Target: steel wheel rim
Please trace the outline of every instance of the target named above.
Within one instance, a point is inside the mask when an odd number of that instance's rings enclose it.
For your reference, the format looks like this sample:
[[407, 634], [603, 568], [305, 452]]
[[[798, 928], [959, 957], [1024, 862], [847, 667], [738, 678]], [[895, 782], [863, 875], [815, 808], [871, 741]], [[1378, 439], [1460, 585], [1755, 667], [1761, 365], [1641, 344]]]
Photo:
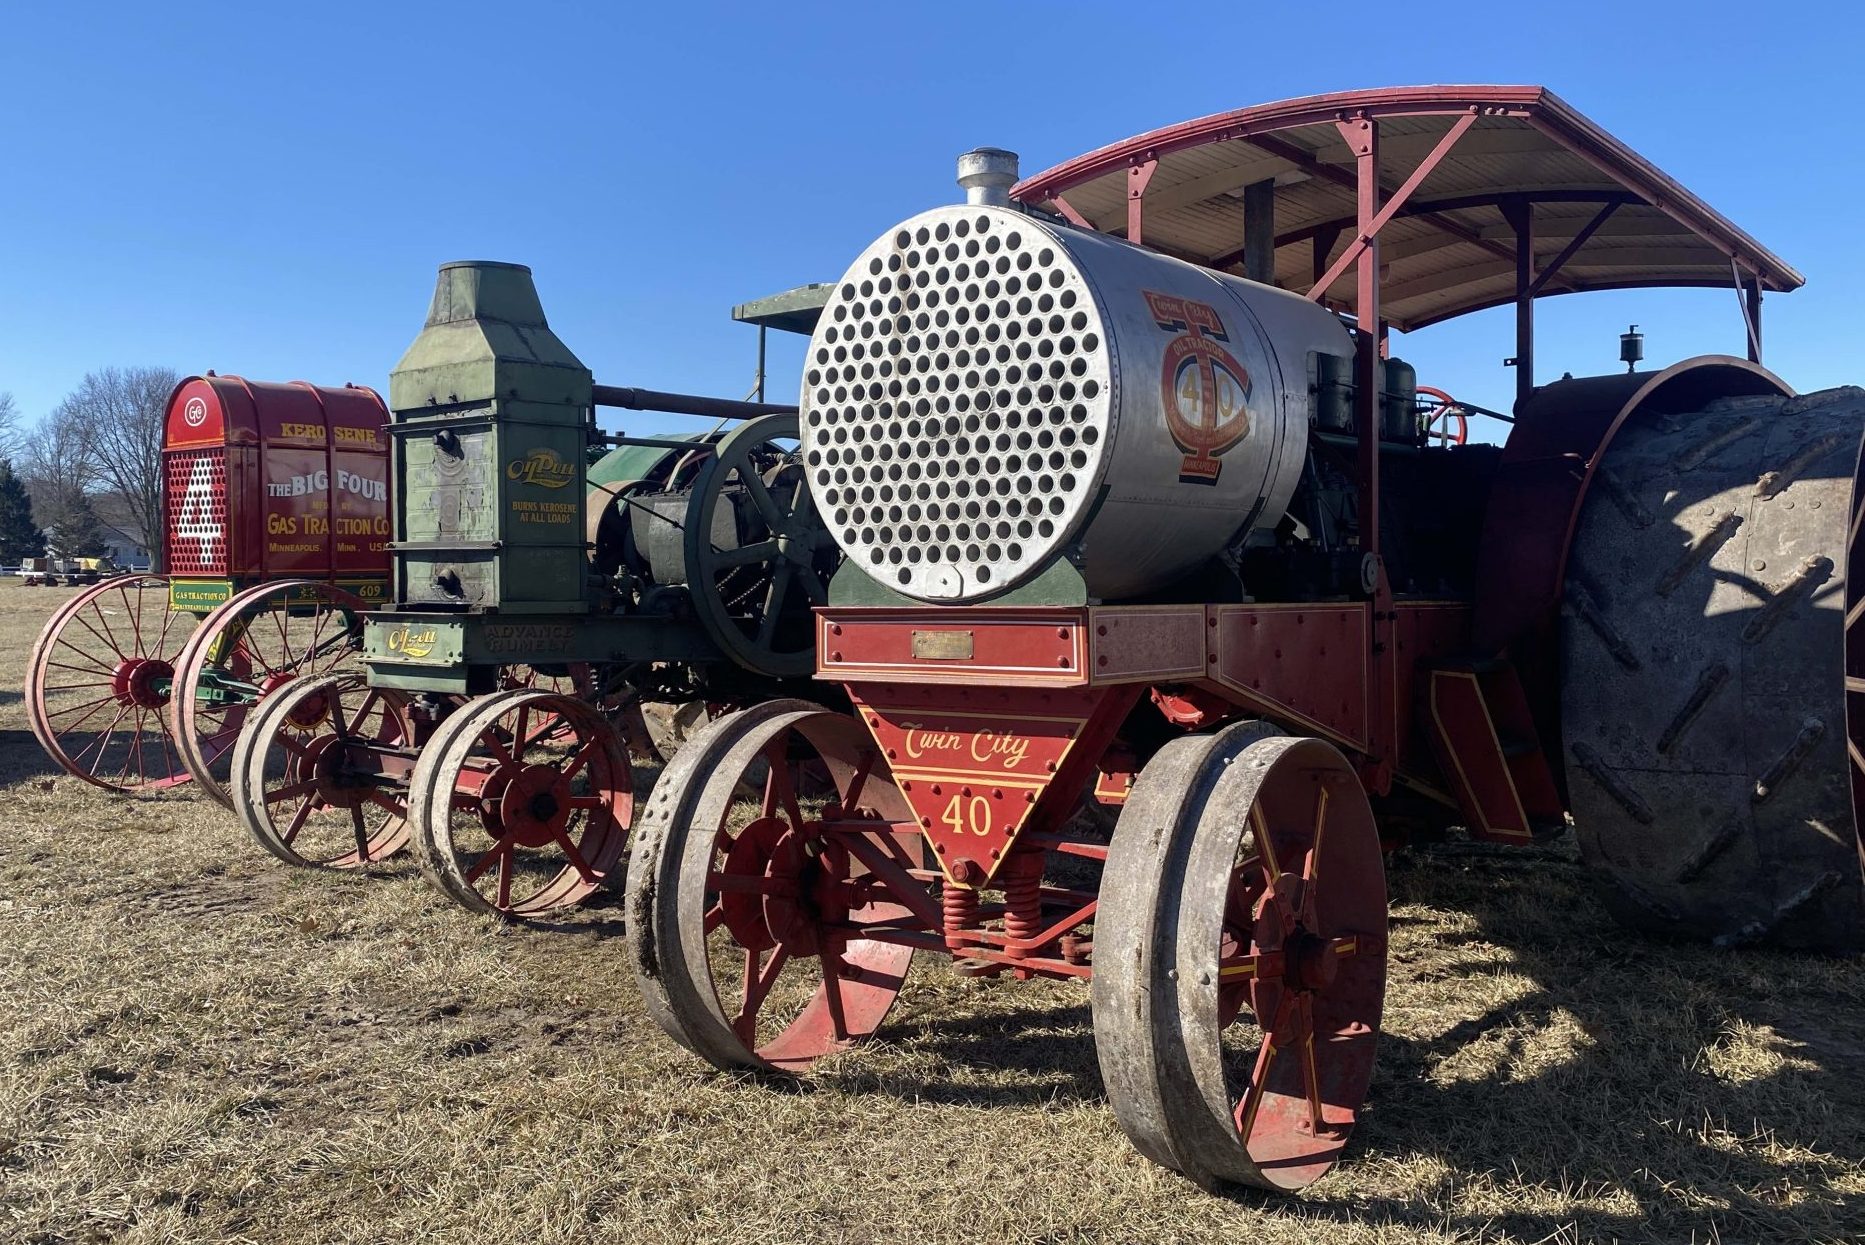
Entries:
[[1239, 835], [1226, 860], [1222, 836], [1200, 837], [1193, 846], [1191, 870], [1196, 877], [1230, 864], [1233, 874], [1225, 898], [1208, 913], [1213, 923], [1195, 934], [1220, 948], [1215, 1010], [1199, 1024], [1213, 1055], [1245, 997], [1264, 1035], [1247, 1070], [1227, 1060], [1224, 1099], [1250, 1164], [1274, 1187], [1297, 1190], [1327, 1172], [1345, 1147], [1371, 1079], [1384, 990], [1385, 882], [1375, 826], [1356, 777], [1340, 754], [1321, 741], [1284, 738], [1255, 742], [1219, 780], [1210, 800], [1207, 823], [1247, 807], [1247, 831]]
[[359, 677], [327, 677], [295, 680], [264, 700], [242, 730], [235, 748], [230, 794], [241, 823], [261, 846], [284, 862], [298, 867], [351, 870], [382, 862], [406, 846], [408, 832], [405, 799], [393, 774], [412, 767], [414, 729], [407, 699], [401, 693], [367, 687]]
[[[897, 998], [912, 960], [912, 948], [851, 935], [843, 926], [905, 918], [908, 909], [881, 898], [847, 909], [824, 898], [842, 887], [856, 860], [868, 863], [888, 850], [881, 842], [891, 817], [871, 821], [875, 833], [850, 835], [846, 819], [831, 839], [797, 794], [792, 769], [803, 770], [812, 749], [828, 771], [838, 795], [816, 812], [878, 804], [890, 812], [899, 797], [878, 767], [871, 742], [855, 721], [801, 701], [782, 701], [721, 718], [688, 740], [657, 784], [629, 881], [631, 947], [650, 1011], [673, 1038], [718, 1066], [795, 1074], [874, 1035]], [[766, 779], [755, 808], [729, 824], [745, 772], [763, 760]], [[798, 866], [813, 851], [814, 875]]]
[[[1106, 865], [1096, 926], [1093, 998], [1097, 1052], [1115, 1114], [1137, 1149], [1208, 1188], [1242, 1182], [1281, 1191], [1300, 1189], [1329, 1170], [1345, 1146], [1371, 1076], [1385, 981], [1385, 903], [1383, 862], [1370, 808], [1351, 766], [1326, 742], [1275, 735], [1261, 723], [1240, 723], [1212, 736], [1175, 739], [1148, 762], [1123, 809]], [[1304, 819], [1324, 826], [1314, 888], [1305, 886]], [[1317, 816], [1311, 782], [1295, 809], [1280, 785], [1326, 774], [1328, 798]], [[1237, 1023], [1253, 1006], [1268, 1019], [1264, 1041], [1238, 1042], [1248, 1031]], [[1308, 1048], [1299, 1030], [1310, 1016], [1333, 1038]], [[1290, 936], [1296, 924], [1316, 926], [1315, 940]], [[1254, 844], [1271, 843], [1275, 878]], [[1299, 958], [1297, 990], [1289, 985], [1288, 958]], [[1318, 1135], [1311, 1122], [1317, 1097], [1324, 1126]], [[1313, 996], [1299, 1009], [1287, 1006], [1298, 993]], [[1273, 796], [1254, 814], [1266, 786]], [[1300, 915], [1308, 895], [1315, 911]]]
[[[115, 578], [87, 588], [52, 613], [34, 646], [28, 664], [25, 698], [30, 726], [49, 756], [67, 772], [97, 787], [124, 792], [165, 789], [190, 780], [169, 729], [165, 685], [172, 683], [175, 659], [192, 619], [168, 609], [167, 576], [146, 575]], [[75, 703], [53, 704], [65, 692], [79, 694]], [[118, 605], [114, 624], [104, 603], [114, 598]], [[162, 590], [159, 606], [145, 599], [156, 588]]]
[[[633, 782], [626, 752], [613, 728], [589, 705], [573, 697], [532, 689], [517, 689], [481, 698], [452, 715], [424, 748], [410, 781], [411, 828], [424, 873], [444, 893], [467, 908], [508, 919], [535, 919], [580, 903], [605, 884], [622, 857], [632, 822]], [[547, 869], [545, 878], [514, 896], [514, 883], [522, 864]], [[543, 854], [548, 850], [562, 857], [553, 870]]]
[[[177, 661], [175, 688], [191, 691], [170, 698], [169, 727], [186, 766], [203, 793], [231, 809], [227, 785], [237, 736], [256, 703], [291, 677], [312, 677], [334, 671], [360, 652], [360, 628], [354, 623], [363, 603], [348, 591], [319, 581], [298, 580], [258, 585], [241, 592], [215, 608], [196, 629]], [[226, 686], [215, 690], [245, 698], [203, 703], [202, 683], [212, 670]], [[301, 618], [308, 609], [316, 612], [311, 627], [291, 627], [293, 616]]]

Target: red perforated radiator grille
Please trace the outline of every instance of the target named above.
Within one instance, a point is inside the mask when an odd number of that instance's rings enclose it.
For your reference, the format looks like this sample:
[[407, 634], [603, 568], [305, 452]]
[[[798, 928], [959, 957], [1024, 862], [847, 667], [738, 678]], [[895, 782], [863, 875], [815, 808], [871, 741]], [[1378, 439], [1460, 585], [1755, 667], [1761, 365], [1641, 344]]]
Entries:
[[168, 570], [175, 575], [224, 575], [228, 573], [227, 508], [227, 474], [225, 450], [219, 446], [200, 450], [168, 452], [165, 464], [165, 509]]

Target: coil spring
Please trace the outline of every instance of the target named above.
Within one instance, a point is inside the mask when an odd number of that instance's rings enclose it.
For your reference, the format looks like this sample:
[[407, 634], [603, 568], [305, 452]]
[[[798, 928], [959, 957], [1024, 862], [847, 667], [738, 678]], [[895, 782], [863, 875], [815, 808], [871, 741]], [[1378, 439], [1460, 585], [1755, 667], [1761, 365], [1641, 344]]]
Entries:
[[964, 930], [975, 928], [978, 923], [980, 907], [980, 895], [976, 889], [961, 886], [948, 882], [942, 888], [941, 897], [944, 934], [949, 945]]
[[1004, 930], [1012, 940], [1027, 940], [1035, 937], [1042, 929], [1041, 910], [1041, 863], [1039, 857], [1034, 868], [1026, 867], [1015, 868], [1003, 880], [1005, 900]]

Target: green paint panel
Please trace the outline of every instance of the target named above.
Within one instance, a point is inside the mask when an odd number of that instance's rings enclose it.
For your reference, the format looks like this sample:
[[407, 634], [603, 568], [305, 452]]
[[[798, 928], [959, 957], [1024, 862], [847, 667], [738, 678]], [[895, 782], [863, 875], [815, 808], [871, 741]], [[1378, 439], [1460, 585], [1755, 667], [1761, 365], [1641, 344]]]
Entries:
[[169, 606], [171, 610], [184, 613], [205, 614], [231, 597], [235, 591], [231, 580], [171, 579], [169, 586]]
[[390, 407], [397, 489], [394, 601], [398, 606], [515, 613], [581, 613], [587, 601], [586, 452], [591, 425], [592, 376], [547, 326], [528, 268], [473, 260], [441, 267], [427, 324], [390, 377]]

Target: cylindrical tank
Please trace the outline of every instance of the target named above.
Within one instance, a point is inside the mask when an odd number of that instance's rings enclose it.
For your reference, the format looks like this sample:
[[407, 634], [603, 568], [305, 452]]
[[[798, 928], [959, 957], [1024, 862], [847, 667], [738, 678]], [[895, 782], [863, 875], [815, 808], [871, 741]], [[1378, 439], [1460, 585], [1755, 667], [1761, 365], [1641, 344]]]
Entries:
[[815, 498], [844, 552], [876, 580], [915, 598], [944, 602], [982, 601], [1025, 582], [1074, 545], [1091, 596], [1107, 601], [1145, 594], [1192, 570], [1249, 528], [1281, 518], [1303, 466], [1309, 415], [1310, 355], [1350, 357], [1351, 335], [1331, 313], [1293, 294], [1193, 266], [1114, 239], [996, 206], [961, 205], [933, 209], [892, 228], [860, 254], [830, 298], [811, 341], [802, 394], [802, 442]]

